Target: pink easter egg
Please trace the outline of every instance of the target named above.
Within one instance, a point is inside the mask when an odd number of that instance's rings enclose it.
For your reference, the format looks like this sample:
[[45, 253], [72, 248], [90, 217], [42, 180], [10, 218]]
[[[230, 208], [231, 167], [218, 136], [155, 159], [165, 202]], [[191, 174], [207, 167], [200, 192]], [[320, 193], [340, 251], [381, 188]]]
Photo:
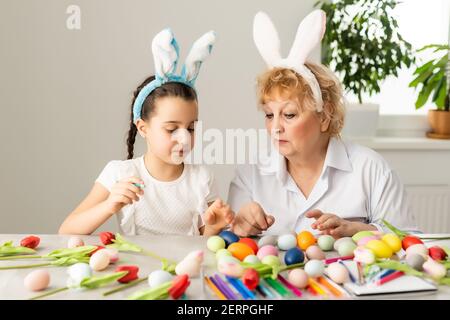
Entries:
[[261, 260], [266, 256], [270, 255], [274, 256], [278, 256], [278, 250], [275, 246], [271, 245], [265, 245], [259, 249], [257, 253], [257, 257]]
[[47, 270], [39, 269], [41, 270], [36, 270], [29, 273], [24, 279], [24, 286], [28, 289], [32, 291], [39, 291], [43, 290], [47, 288], [50, 282], [50, 276]]
[[380, 238], [379, 236], [375, 235], [373, 236], [371, 236], [365, 237], [359, 240], [357, 243], [358, 246], [364, 247], [369, 241], [374, 240], [379, 240]]

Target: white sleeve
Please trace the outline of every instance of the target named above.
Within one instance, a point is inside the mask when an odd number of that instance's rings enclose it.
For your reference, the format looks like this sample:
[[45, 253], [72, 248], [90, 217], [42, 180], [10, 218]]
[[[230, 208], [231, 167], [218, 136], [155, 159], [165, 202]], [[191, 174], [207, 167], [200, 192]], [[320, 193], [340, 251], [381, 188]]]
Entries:
[[115, 160], [108, 162], [96, 180], [96, 182], [98, 182], [104, 186], [108, 191], [111, 191], [112, 186], [119, 180], [119, 176], [120, 172], [119, 165], [120, 161], [116, 160]]
[[251, 167], [247, 165], [238, 166], [236, 170], [236, 174], [234, 178], [230, 184], [228, 198], [228, 203], [231, 207], [234, 212], [238, 212], [241, 207], [246, 204], [253, 201], [252, 196], [252, 190], [251, 171]]
[[207, 204], [215, 201], [219, 196], [218, 188], [215, 180], [214, 173], [210, 170], [209, 169], [207, 170], [208, 176], [207, 174], [208, 180], [208, 193], [206, 196], [206, 202]]
[[371, 210], [369, 219], [370, 224], [374, 225], [379, 231], [388, 232], [382, 221], [383, 219], [401, 230], [409, 232], [419, 232], [418, 228], [410, 207], [405, 189], [397, 173], [392, 170], [390, 170], [385, 173], [377, 184], [376, 184], [371, 202]]

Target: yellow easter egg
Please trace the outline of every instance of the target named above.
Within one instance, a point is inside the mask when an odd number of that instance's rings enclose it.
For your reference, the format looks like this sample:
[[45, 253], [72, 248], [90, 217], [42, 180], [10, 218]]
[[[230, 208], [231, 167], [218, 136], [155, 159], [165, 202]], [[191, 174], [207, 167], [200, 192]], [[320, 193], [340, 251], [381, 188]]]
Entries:
[[387, 244], [380, 240], [371, 240], [366, 244], [366, 248], [372, 250], [377, 258], [389, 258], [393, 255], [393, 251]]
[[396, 235], [392, 233], [388, 233], [390, 234], [386, 234], [380, 239], [385, 243], [391, 248], [394, 253], [398, 252], [402, 247], [402, 243], [399, 237]]

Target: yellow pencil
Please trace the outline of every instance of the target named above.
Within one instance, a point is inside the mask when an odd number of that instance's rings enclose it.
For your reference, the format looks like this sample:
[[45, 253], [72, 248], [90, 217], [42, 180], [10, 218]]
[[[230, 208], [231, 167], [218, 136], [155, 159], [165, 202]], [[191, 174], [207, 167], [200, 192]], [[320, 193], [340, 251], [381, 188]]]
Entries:
[[207, 284], [218, 297], [219, 299], [223, 300], [227, 300], [227, 299], [222, 293], [210, 280], [206, 275], [204, 278], [204, 279]]
[[308, 281], [309, 286], [310, 286], [319, 294], [323, 296], [327, 296], [326, 292], [325, 292], [315, 280], [311, 278], [309, 278]]
[[342, 292], [337, 289], [328, 281], [324, 277], [320, 277], [318, 280], [320, 284], [321, 284], [329, 290], [333, 295], [337, 297], [341, 297], [342, 296]]

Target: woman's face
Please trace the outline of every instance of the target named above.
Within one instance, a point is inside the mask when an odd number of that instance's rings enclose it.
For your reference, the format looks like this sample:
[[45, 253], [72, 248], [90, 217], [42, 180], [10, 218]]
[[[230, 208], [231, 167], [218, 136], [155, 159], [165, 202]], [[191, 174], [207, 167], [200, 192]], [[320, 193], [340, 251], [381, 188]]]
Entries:
[[198, 106], [196, 101], [190, 101], [177, 97], [165, 97], [157, 100], [154, 111], [150, 116], [149, 120], [142, 127], [141, 134], [145, 137], [149, 150], [157, 157], [166, 163], [175, 164], [180, 164], [193, 148], [195, 124], [198, 118]]
[[274, 144], [278, 149], [281, 154], [287, 158], [295, 156], [307, 152], [311, 152], [320, 145], [319, 141], [323, 135], [322, 131], [326, 131], [327, 125], [322, 124], [315, 111], [312, 111], [306, 108], [301, 108], [296, 99], [288, 96], [279, 92], [274, 92], [268, 98], [262, 108], [265, 114], [265, 124]]

